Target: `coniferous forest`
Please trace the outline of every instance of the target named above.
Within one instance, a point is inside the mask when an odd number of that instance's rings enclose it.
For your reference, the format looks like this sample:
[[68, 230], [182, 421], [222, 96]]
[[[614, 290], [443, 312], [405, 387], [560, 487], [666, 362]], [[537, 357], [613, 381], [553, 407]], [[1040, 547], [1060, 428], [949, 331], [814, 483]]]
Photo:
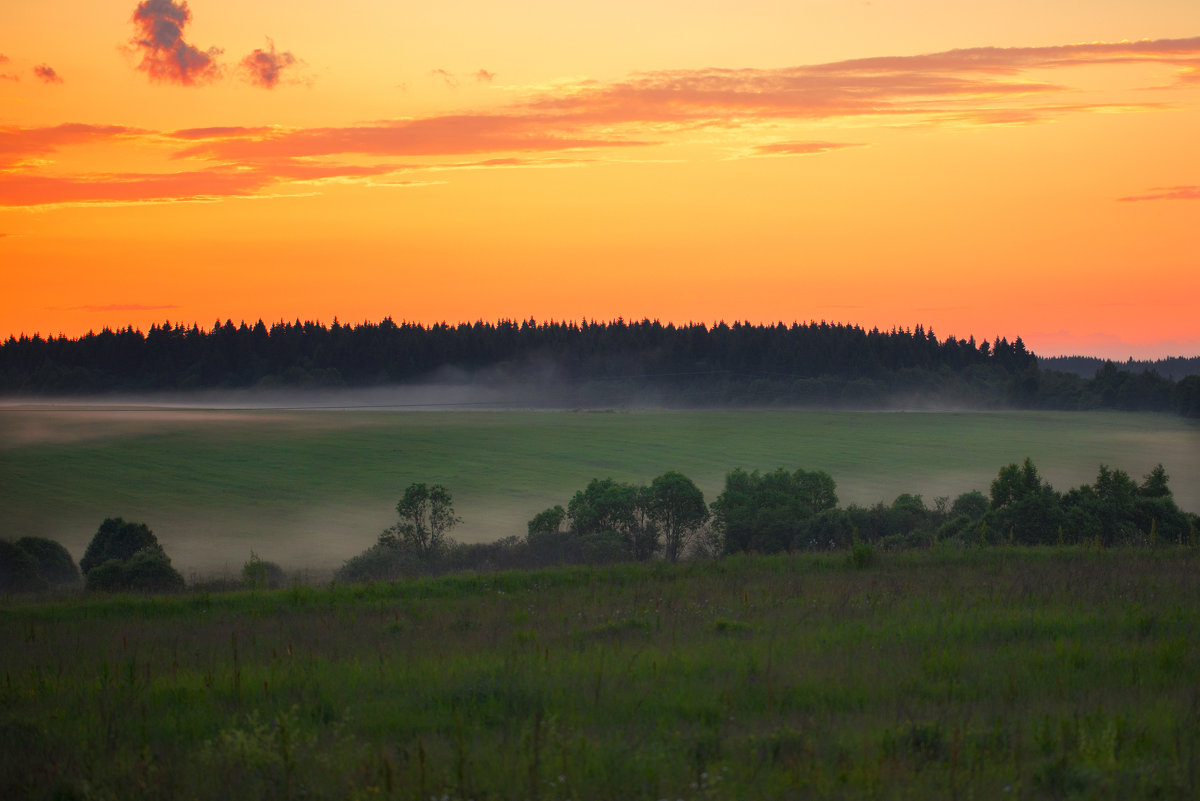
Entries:
[[1175, 412], [1190, 417], [1200, 416], [1200, 376], [1166, 377], [1152, 370], [1133, 370], [1104, 362], [1090, 379], [1071, 372], [1044, 369], [1018, 336], [1014, 341], [941, 338], [923, 327], [886, 331], [826, 322], [790, 325], [666, 324], [657, 321], [567, 322], [508, 321], [425, 325], [384, 321], [352, 325], [299, 322], [214, 323], [210, 330], [165, 322], [144, 332], [130, 328], [90, 333], [80, 338], [23, 336], [0, 343], [0, 392], [10, 395], [66, 395], [163, 392], [245, 388], [322, 388], [367, 387], [430, 381], [485, 381], [496, 385], [541, 384], [557, 388], [538, 395], [545, 404], [619, 404], [645, 398], [666, 406], [771, 405], [875, 407], [916, 403], [1050, 409], [1110, 409]]

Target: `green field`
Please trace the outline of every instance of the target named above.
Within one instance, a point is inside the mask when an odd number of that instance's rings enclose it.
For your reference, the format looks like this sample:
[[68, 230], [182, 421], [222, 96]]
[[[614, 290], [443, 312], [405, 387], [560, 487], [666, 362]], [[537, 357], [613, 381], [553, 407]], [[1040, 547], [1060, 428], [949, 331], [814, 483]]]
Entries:
[[464, 523], [453, 534], [462, 541], [487, 541], [525, 532], [525, 523], [538, 511], [567, 499], [594, 477], [644, 482], [672, 468], [688, 475], [713, 499], [729, 469], [824, 469], [836, 479], [842, 504], [889, 502], [902, 492], [922, 493], [926, 499], [988, 487], [1000, 466], [1032, 456], [1043, 475], [1061, 490], [1094, 480], [1099, 463], [1123, 469], [1138, 480], [1158, 462], [1165, 464], [1179, 505], [1200, 512], [1200, 425], [1170, 416], [1112, 413], [898, 413], [785, 411], [481, 412], [248, 411], [135, 409], [17, 411], [0, 409], [0, 503], [6, 512], [6, 536], [48, 536], [65, 544], [78, 559], [102, 519], [112, 515], [148, 523], [183, 573], [237, 572], [251, 550], [290, 569], [330, 570], [371, 544], [379, 531], [394, 521], [394, 504], [410, 481], [441, 482], [451, 490]]
[[0, 609], [0, 798], [71, 799], [755, 799], [830, 798], [1195, 799], [1200, 791], [1200, 550], [964, 549], [944, 547], [883, 554], [867, 569], [853, 569], [845, 554], [812, 554], [505, 573], [378, 584], [155, 598], [96, 596], [12, 602]]

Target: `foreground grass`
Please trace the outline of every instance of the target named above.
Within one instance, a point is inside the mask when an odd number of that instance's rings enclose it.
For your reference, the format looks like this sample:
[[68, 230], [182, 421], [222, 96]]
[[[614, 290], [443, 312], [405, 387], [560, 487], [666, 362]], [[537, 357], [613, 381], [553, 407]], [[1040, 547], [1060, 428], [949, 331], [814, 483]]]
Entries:
[[899, 493], [922, 493], [926, 501], [988, 487], [1001, 466], [1031, 457], [1043, 475], [1060, 491], [1094, 481], [1101, 462], [1139, 479], [1161, 461], [1181, 508], [1200, 513], [1200, 425], [1177, 417], [1150, 414], [1009, 412], [941, 413], [832, 412], [768, 410], [601, 413], [533, 412], [145, 411], [0, 411], [0, 508], [5, 508], [8, 536], [45, 536], [65, 544], [78, 559], [103, 518], [115, 516], [149, 524], [183, 573], [237, 572], [252, 550], [286, 568], [333, 568], [373, 544], [378, 532], [395, 521], [395, 503], [410, 482], [441, 483], [450, 489], [464, 523], [453, 535], [468, 543], [525, 535], [527, 521], [542, 509], [565, 502], [594, 477], [644, 483], [671, 469], [694, 479], [712, 501], [732, 468], [825, 470], [836, 479], [842, 504], [890, 503]]
[[1200, 791], [1200, 553], [1190, 551], [995, 550], [888, 553], [866, 570], [854, 570], [844, 554], [743, 558], [693, 564], [575, 568], [375, 585], [149, 599], [90, 597], [8, 605], [0, 614], [3, 680], [0, 690], [0, 796], [30, 798], [780, 798], [1195, 798]]

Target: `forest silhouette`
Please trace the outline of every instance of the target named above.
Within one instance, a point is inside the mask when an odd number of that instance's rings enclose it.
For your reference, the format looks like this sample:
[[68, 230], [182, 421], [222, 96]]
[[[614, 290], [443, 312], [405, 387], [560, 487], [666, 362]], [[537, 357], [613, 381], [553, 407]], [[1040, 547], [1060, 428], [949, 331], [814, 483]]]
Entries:
[[562, 322], [510, 321], [423, 325], [386, 320], [352, 325], [300, 322], [214, 323], [210, 330], [164, 321], [145, 332], [129, 327], [71, 338], [21, 335], [0, 343], [0, 392], [11, 395], [71, 395], [228, 389], [372, 387], [421, 382], [481, 382], [498, 386], [543, 385], [538, 402], [545, 405], [625, 404], [646, 398], [664, 406], [778, 405], [873, 408], [911, 405], [1157, 411], [1200, 417], [1200, 375], [1171, 378], [1151, 369], [1133, 370], [1104, 361], [1090, 378], [1068, 371], [1044, 369], [1022, 340], [941, 338], [922, 326], [884, 331], [843, 324], [665, 324], [658, 321]]

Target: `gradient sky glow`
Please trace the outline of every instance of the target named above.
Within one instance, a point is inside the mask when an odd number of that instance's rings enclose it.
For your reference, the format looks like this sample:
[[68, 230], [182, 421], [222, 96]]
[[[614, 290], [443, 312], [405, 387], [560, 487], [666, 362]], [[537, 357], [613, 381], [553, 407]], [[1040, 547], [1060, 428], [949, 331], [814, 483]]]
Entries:
[[192, 0], [58, 0], [0, 4], [0, 334], [82, 334], [102, 327], [263, 319], [466, 321], [507, 318], [758, 322], [826, 320], [886, 328], [924, 324], [940, 336], [1021, 337], [1038, 354], [1083, 353], [1118, 358], [1200, 354], [1200, 4], [1192, 0], [1008, 0], [754, 0], [581, 2], [445, 0], [439, 3]]

